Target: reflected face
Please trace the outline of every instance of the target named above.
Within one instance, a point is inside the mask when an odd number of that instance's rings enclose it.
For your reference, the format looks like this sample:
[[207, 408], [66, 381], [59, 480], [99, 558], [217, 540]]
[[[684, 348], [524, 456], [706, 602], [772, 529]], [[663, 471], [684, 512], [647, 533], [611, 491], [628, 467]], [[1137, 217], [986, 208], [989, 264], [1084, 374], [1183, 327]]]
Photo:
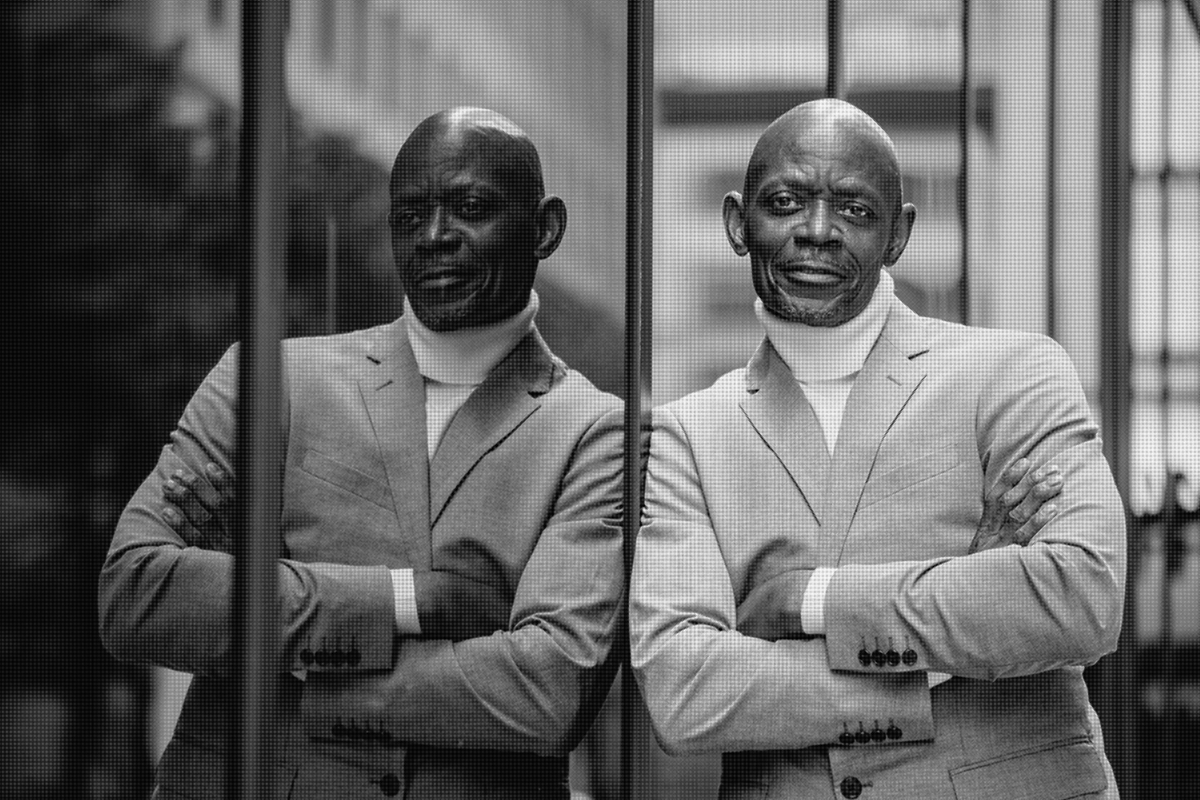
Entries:
[[881, 267], [895, 263], [906, 244], [915, 211], [911, 205], [901, 206], [898, 174], [894, 160], [873, 133], [849, 124], [801, 119], [770, 128], [757, 147], [748, 172], [745, 198], [733, 192], [726, 199], [726, 223], [730, 241], [738, 255], [750, 254], [754, 288], [768, 310], [778, 317], [816, 326], [838, 326], [857, 316], [869, 302], [880, 279]]
[[495, 144], [463, 132], [416, 133], [404, 144], [394, 166], [389, 219], [393, 253], [400, 281], [418, 319], [433, 331], [444, 331], [488, 325], [518, 313], [527, 304], [537, 267], [537, 201], [502, 149]]

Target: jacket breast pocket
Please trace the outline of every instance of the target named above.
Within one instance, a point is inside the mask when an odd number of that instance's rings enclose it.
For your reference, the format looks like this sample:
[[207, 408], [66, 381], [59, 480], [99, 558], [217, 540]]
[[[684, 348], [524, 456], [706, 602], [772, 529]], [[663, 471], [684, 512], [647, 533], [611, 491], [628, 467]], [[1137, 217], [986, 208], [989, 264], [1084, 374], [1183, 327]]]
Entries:
[[391, 493], [388, 486], [350, 466], [342, 463], [316, 450], [307, 450], [301, 462], [301, 469], [309, 474], [385, 509], [392, 510], [393, 506]]
[[864, 508], [917, 485], [933, 479], [950, 471], [962, 462], [953, 444], [942, 448], [887, 470], [878, 476], [872, 475], [866, 484], [859, 507]]
[[1041, 800], [1061, 800], [1099, 796], [1107, 787], [1106, 772], [1091, 739], [1081, 736], [1019, 751], [951, 770], [951, 777], [957, 800], [1018, 800], [1022, 798]]

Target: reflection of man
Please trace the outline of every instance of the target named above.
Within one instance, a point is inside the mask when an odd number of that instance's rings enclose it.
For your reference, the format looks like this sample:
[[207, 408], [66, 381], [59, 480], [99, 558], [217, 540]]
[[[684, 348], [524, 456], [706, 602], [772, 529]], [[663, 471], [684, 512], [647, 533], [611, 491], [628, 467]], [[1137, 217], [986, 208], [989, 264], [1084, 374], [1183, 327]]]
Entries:
[[[839, 100], [799, 105], [772, 124], [756, 144], [742, 193], [725, 198], [727, 235], [738, 255], [749, 254], [766, 339], [747, 367], [659, 411], [653, 436], [643, 524], [637, 546], [630, 605], [633, 660], [659, 737], [671, 752], [725, 751], [722, 798], [1028, 798], [1117, 797], [1081, 670], [1114, 648], [1120, 626], [1124, 575], [1124, 514], [1074, 370], [1062, 350], [1042, 336], [962, 327], [919, 317], [896, 300], [886, 271], [904, 250], [916, 210], [902, 201], [898, 165], [890, 139], [868, 115]], [[1062, 471], [1033, 470], [1003, 497], [995, 488], [1052, 459]], [[998, 526], [1019, 494], [1012, 524]]]
[[[586, 731], [612, 677], [607, 661], [622, 598], [619, 400], [600, 392], [550, 353], [533, 324], [539, 301], [531, 289], [538, 262], [556, 250], [567, 220], [562, 200], [544, 194], [538, 154], [526, 136], [504, 117], [479, 109], [455, 109], [424, 120], [401, 147], [392, 172], [390, 224], [407, 312], [393, 324], [343, 335], [286, 342], [283, 426], [286, 438], [279, 575], [282, 612], [280, 797], [401, 797], [416, 798], [568, 796], [566, 754]], [[159, 768], [159, 797], [219, 797], [223, 791], [224, 733], [222, 714], [231, 688], [229, 655], [230, 557], [227, 553], [237, 359], [232, 349], [197, 390], [162, 456], [123, 514], [100, 579], [103, 640], [117, 656], [195, 673], [178, 725]]]

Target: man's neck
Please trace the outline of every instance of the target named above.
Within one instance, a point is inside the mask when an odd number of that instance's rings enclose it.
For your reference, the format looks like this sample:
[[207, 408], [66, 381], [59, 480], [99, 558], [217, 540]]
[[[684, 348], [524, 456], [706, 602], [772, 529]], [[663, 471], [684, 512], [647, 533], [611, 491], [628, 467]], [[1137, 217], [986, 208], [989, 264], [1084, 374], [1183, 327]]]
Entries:
[[421, 374], [428, 379], [442, 383], [460, 385], [475, 385], [481, 383], [491, 371], [533, 328], [539, 302], [536, 292], [531, 291], [529, 301], [521, 311], [514, 315], [491, 325], [440, 332], [429, 329], [417, 317], [406, 297], [404, 304], [404, 320], [411, 346]]
[[768, 338], [797, 380], [804, 382], [837, 380], [854, 374], [861, 370], [866, 358], [883, 328], [894, 300], [894, 282], [886, 270], [881, 272], [880, 281], [866, 307], [856, 316], [842, 325], [831, 327], [817, 327], [779, 318], [766, 309], [761, 300], [756, 301], [755, 310]]

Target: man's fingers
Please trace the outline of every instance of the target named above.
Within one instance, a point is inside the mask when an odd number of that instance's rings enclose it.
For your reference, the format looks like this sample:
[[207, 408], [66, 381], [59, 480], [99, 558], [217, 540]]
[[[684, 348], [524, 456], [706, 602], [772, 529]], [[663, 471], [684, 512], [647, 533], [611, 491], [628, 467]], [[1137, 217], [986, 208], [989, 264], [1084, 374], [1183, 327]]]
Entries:
[[[990, 499], [1003, 502], [1006, 494], [1019, 487], [1029, 471], [1032, 463], [1026, 458], [1021, 458], [1004, 470], [990, 493]], [[1004, 504], [1010, 507], [1019, 501], [1019, 497], [1012, 502]]]
[[1027, 545], [1046, 524], [1056, 517], [1059, 511], [1057, 505], [1049, 503], [1040, 508], [1026, 523], [1019, 528], [1011, 541], [1021, 546]]
[[177, 507], [167, 504], [160, 509], [160, 515], [166, 524], [174, 530], [188, 546], [205, 547], [209, 544], [199, 529], [191, 523]]
[[200, 501], [194, 488], [198, 482], [194, 476], [178, 470], [163, 484], [163, 492], [166, 499], [192, 524], [198, 527], [204, 526], [213, 516]]
[[1038, 510], [1049, 500], [1055, 497], [1061, 492], [1063, 485], [1063, 479], [1056, 466], [1051, 466], [1030, 472], [1030, 476], [1041, 476], [1040, 480], [1034, 484], [1018, 505], [1010, 510], [1009, 514], [1012, 519], [1018, 522], [1025, 522], [1031, 519]]

